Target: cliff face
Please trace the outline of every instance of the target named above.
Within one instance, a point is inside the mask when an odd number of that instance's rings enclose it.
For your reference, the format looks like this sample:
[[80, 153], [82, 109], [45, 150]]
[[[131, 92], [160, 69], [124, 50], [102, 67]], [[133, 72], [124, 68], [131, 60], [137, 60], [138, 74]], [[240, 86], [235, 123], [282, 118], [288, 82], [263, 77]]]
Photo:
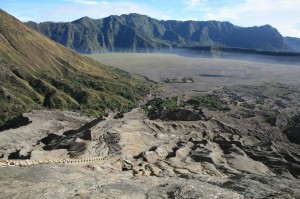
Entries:
[[101, 19], [92, 19], [85, 17], [72, 22], [64, 23], [58, 23], [48, 22], [40, 23], [28, 22], [27, 25], [35, 29], [53, 40], [78, 52], [83, 53], [94, 53], [112, 51], [127, 51], [132, 52], [155, 51], [163, 49], [169, 49], [173, 47], [208, 46], [219, 46], [251, 49], [275, 51], [280, 51], [291, 50], [285, 43], [283, 38], [279, 32], [273, 27], [268, 25], [257, 27], [252, 27], [244, 28], [236, 26], [228, 22], [210, 21], [161, 21], [143, 15], [135, 14], [128, 14], [130, 15], [112, 16]]

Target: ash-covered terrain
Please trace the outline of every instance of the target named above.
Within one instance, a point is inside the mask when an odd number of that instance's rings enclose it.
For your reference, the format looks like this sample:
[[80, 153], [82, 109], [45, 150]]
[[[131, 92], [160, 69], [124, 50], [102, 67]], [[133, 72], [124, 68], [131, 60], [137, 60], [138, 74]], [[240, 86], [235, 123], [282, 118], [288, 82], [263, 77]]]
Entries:
[[[300, 186], [299, 182], [300, 170], [299, 104], [300, 94], [299, 85], [276, 83], [249, 85], [228, 86], [193, 97], [183, 96], [162, 99], [154, 98], [141, 107], [127, 113], [111, 114], [105, 119], [84, 117], [71, 112], [45, 111], [34, 111], [21, 116], [1, 127], [0, 138], [0, 155], [2, 160], [10, 160], [11, 165], [22, 159], [29, 159], [27, 166], [6, 166], [3, 161], [0, 170], [0, 192], [2, 198], [300, 198]], [[42, 163], [36, 163], [32, 160], [79, 158], [83, 159], [89, 157], [107, 157], [103, 160], [69, 163], [61, 161]]]

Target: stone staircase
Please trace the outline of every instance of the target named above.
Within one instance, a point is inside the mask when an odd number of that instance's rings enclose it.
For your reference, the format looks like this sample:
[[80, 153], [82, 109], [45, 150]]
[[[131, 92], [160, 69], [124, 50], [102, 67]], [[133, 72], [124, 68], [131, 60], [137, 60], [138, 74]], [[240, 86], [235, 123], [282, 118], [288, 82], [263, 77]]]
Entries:
[[0, 167], [6, 167], [17, 166], [24, 167], [32, 165], [45, 164], [75, 164], [91, 162], [102, 161], [108, 160], [108, 158], [107, 157], [103, 157], [97, 156], [98, 157], [94, 157], [76, 158], [58, 159], [50, 159], [32, 160], [8, 160], [0, 161]]

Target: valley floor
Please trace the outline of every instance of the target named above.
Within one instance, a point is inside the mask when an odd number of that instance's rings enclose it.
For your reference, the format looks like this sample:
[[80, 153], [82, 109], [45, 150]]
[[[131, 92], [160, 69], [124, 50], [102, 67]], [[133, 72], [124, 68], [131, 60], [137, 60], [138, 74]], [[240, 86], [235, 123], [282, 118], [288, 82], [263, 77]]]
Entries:
[[205, 58], [197, 56], [194, 54], [189, 56], [185, 55], [165, 53], [110, 53], [106, 54], [94, 54], [86, 55], [102, 63], [120, 68], [133, 74], [144, 76], [153, 81], [160, 83], [164, 83], [169, 78], [178, 78], [191, 77], [194, 79], [194, 83], [190, 84], [165, 84], [166, 88], [164, 95], [171, 95], [175, 96], [181, 94], [193, 95], [223, 87], [223, 86], [262, 83], [271, 83], [278, 82], [291, 84], [300, 83], [298, 76], [300, 73], [299, 63], [290, 64], [286, 64], [270, 60], [266, 60], [263, 63], [260, 59], [251, 58], [244, 60], [237, 55], [236, 59]]

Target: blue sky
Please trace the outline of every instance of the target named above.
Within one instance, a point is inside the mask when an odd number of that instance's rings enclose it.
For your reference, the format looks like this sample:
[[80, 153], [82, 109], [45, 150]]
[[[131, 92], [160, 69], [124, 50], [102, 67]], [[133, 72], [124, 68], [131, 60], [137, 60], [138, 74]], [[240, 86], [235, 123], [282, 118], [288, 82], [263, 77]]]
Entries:
[[93, 18], [102, 18], [111, 15], [118, 15], [132, 13], [144, 14], [154, 18], [166, 20], [172, 19], [179, 20], [211, 20], [228, 21], [236, 25], [243, 26], [256, 26], [269, 24], [278, 29], [280, 33], [286, 36], [291, 36], [300, 37], [300, 0], [49, 0], [45, 1], [39, 0], [0, 0], [0, 8], [4, 10], [18, 18], [22, 21], [28, 21], [30, 20], [38, 22], [47, 21], [71, 21], [86, 16]]

